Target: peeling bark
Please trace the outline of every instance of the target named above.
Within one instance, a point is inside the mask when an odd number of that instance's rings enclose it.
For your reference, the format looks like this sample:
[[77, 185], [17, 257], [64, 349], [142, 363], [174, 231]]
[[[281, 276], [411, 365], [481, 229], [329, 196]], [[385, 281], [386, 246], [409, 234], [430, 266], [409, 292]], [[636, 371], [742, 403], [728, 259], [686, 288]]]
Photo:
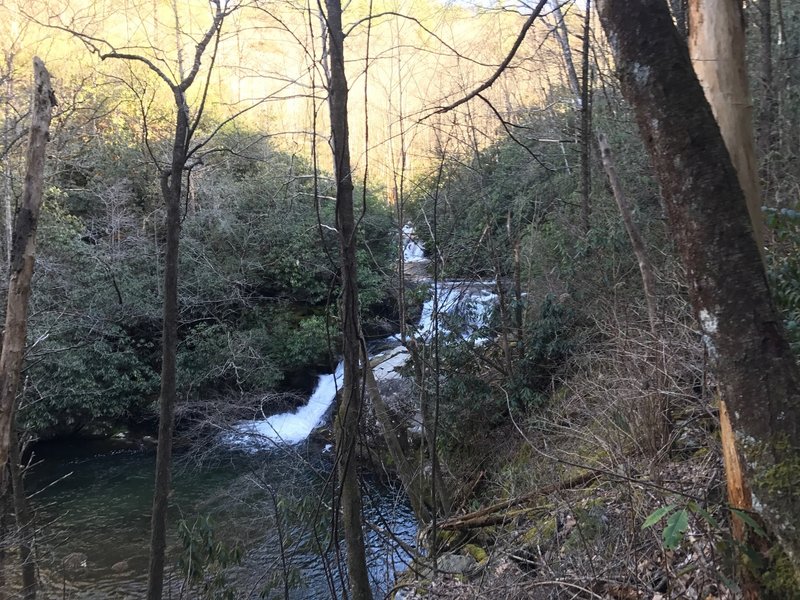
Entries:
[[[761, 193], [757, 170], [757, 162], [752, 124], [752, 104], [750, 100], [745, 59], [744, 17], [741, 0], [689, 0], [689, 49], [693, 65], [718, 124], [738, 177], [739, 183], [744, 193], [759, 250], [763, 252], [763, 219], [761, 213]], [[735, 508], [750, 512], [753, 508], [750, 490], [736, 446], [725, 397], [719, 397], [721, 439], [729, 504]], [[733, 538], [754, 548], [759, 544], [753, 532], [748, 532], [740, 519], [734, 514], [731, 519]], [[742, 569], [741, 585], [746, 598], [758, 597], [756, 582], [747, 573], [747, 569]]]
[[689, 50], [693, 65], [720, 129], [743, 189], [754, 230], [754, 235], [760, 251], [763, 247], [763, 218], [761, 212], [761, 194], [759, 182], [752, 121], [753, 111], [746, 68], [744, 18], [741, 0], [689, 0]]
[[45, 149], [49, 136], [51, 112], [56, 103], [50, 80], [50, 76], [43, 62], [38, 57], [33, 59], [34, 81], [31, 124], [27, 156], [27, 169], [22, 200], [13, 236], [6, 315], [2, 351], [0, 355], [0, 489], [5, 489], [6, 467], [12, 441], [12, 427], [26, 343], [28, 307], [36, 252], [36, 233], [43, 192]]
[[773, 304], [743, 192], [713, 114], [691, 64], [687, 50], [663, 0], [602, 0], [599, 4], [601, 19], [618, 65], [624, 95], [632, 105], [663, 194], [670, 227], [687, 274], [691, 302], [708, 346], [720, 391], [728, 404], [733, 432], [744, 457], [755, 510], [761, 514], [796, 566], [800, 564], [800, 497], [795, 486], [800, 469], [800, 372], [785, 337], [781, 319]]

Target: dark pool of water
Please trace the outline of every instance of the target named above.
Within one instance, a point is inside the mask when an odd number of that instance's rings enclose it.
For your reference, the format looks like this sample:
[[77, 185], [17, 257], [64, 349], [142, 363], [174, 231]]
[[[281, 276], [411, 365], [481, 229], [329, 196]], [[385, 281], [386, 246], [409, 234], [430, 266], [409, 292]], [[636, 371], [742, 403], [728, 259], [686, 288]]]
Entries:
[[[225, 578], [241, 598], [259, 598], [271, 579], [282, 593], [282, 574], [288, 572], [292, 583], [291, 598], [331, 598], [331, 585], [342, 585], [338, 565], [344, 566], [344, 556], [337, 560], [335, 536], [331, 536], [330, 458], [318, 446], [305, 444], [258, 454], [221, 449], [206, 455], [202, 465], [194, 463], [194, 450], [179, 455], [173, 485], [170, 520], [168, 598], [200, 598], [199, 591], [186, 588], [177, 561], [181, 551], [176, 525], [181, 518], [191, 522], [199, 515], [210, 515], [217, 540], [229, 544], [240, 541], [247, 550], [240, 565], [228, 571]], [[120, 442], [82, 442], [39, 444], [35, 454], [42, 462], [32, 471], [27, 483], [37, 514], [39, 567], [44, 586], [42, 597], [84, 599], [144, 598], [146, 578], [155, 451]], [[389, 529], [404, 542], [413, 543], [416, 523], [403, 497], [395, 491], [377, 483], [365, 483], [365, 518], [382, 529]], [[393, 540], [367, 529], [370, 569], [376, 590], [388, 589], [396, 570], [402, 570], [408, 557]], [[64, 558], [85, 553], [86, 566], [65, 567]]]

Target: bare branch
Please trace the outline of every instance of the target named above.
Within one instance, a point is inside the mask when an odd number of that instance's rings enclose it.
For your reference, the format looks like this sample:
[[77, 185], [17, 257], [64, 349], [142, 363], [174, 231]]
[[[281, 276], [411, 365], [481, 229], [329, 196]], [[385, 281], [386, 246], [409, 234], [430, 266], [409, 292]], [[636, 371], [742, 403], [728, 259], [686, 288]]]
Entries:
[[526, 36], [528, 32], [546, 4], [548, 0], [540, 0], [538, 4], [522, 27], [509, 53], [490, 78], [467, 95], [447, 106], [438, 108], [424, 118], [448, 112], [469, 101], [491, 87], [502, 74], [509, 65], [515, 56]]
[[499, 112], [489, 100], [484, 96], [477, 93], [477, 97], [484, 101], [493, 113], [498, 119], [511, 140], [522, 148], [543, 168], [549, 171], [555, 171], [555, 169], [545, 164], [529, 147], [516, 137], [509, 127], [509, 123], [505, 120]]

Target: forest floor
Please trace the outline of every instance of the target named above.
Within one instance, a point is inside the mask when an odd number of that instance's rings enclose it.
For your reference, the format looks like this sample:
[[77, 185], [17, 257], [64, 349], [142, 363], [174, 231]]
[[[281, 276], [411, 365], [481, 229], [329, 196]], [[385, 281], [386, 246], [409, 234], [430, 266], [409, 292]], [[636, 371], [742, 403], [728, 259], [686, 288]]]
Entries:
[[[739, 597], [729, 577], [730, 562], [726, 560], [723, 506], [724, 492], [721, 459], [700, 418], [681, 423], [682, 432], [667, 455], [651, 458], [641, 455], [614, 456], [597, 450], [597, 431], [590, 422], [583, 427], [558, 428], [523, 438], [520, 431], [498, 433], [494, 442], [496, 457], [482, 470], [482, 477], [509, 486], [505, 489], [484, 490], [485, 498], [471, 500], [473, 510], [462, 512], [438, 524], [440, 544], [438, 571], [434, 577], [431, 564], [419, 565], [398, 581], [396, 599], [435, 598], [449, 599], [598, 598], [618, 600], [683, 598], [722, 599]], [[655, 526], [643, 528], [644, 522], [659, 509], [666, 514]], [[674, 521], [673, 533], [663, 531]]]
[[[464, 434], [464, 447], [444, 453], [445, 466], [456, 483], [454, 514], [418, 535], [429, 547], [437, 545], [437, 560], [420, 559], [398, 578], [393, 597], [397, 600], [414, 600], [424, 598], [494, 600], [581, 598], [609, 600], [742, 599], [736, 572], [737, 556], [744, 553], [759, 562], [758, 554], [732, 540], [722, 463], [714, 385], [700, 339], [684, 301], [673, 299], [672, 318], [655, 337], [645, 323], [637, 323], [634, 315], [618, 316], [615, 307], [595, 314], [591, 335], [552, 382], [551, 392], [543, 405], [520, 410], [508, 399], [506, 423]], [[769, 563], [761, 569], [766, 598], [800, 598], [800, 584], [781, 575], [780, 565]], [[745, 527], [760, 531], [759, 525], [745, 514]], [[420, 280], [423, 263], [407, 278]]]

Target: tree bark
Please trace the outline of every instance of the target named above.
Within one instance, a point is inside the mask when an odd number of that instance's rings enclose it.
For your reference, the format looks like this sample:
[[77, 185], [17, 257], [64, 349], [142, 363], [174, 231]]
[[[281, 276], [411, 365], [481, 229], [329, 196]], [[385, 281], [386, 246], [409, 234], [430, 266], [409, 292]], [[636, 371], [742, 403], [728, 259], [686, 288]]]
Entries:
[[761, 212], [761, 199], [752, 122], [753, 110], [746, 70], [744, 20], [741, 0], [689, 0], [689, 50], [693, 65], [720, 129], [743, 189], [759, 250], [763, 253], [763, 218]]
[[655, 289], [655, 278], [652, 266], [647, 255], [646, 248], [638, 226], [633, 219], [632, 211], [623, 190], [617, 174], [611, 150], [605, 135], [601, 133], [598, 137], [598, 143], [604, 168], [608, 177], [615, 199], [619, 209], [635, 255], [638, 263], [642, 280], [650, 327], [653, 334], [657, 333], [658, 325], [657, 296]]
[[12, 433], [9, 462], [9, 466], [13, 496], [13, 502], [19, 538], [19, 547], [22, 581], [22, 597], [26, 600], [35, 600], [37, 593], [36, 569], [34, 549], [35, 533], [33, 522], [33, 515], [30, 509], [24, 486], [24, 474], [22, 470], [18, 436], [16, 431], [16, 427], [12, 425]]
[[580, 135], [581, 187], [581, 225], [584, 232], [588, 231], [590, 227], [591, 202], [590, 197], [591, 173], [590, 155], [591, 145], [591, 124], [590, 63], [589, 59], [591, 22], [591, 0], [587, 0], [584, 16], [581, 59], [581, 77], [579, 81], [569, 42], [569, 33], [559, 4], [555, 1], [553, 9], [556, 21], [556, 25], [553, 31], [561, 46], [569, 84], [574, 97], [575, 106], [580, 115]]
[[[761, 213], [761, 193], [757, 171], [757, 163], [752, 124], [752, 106], [749, 95], [745, 55], [744, 17], [741, 0], [690, 0], [689, 21], [690, 25], [689, 48], [695, 70], [720, 128], [721, 135], [727, 147], [741, 187], [744, 192], [757, 243], [763, 253], [763, 221]], [[725, 396], [719, 398], [721, 438], [729, 504], [735, 508], [749, 511], [753, 509], [750, 491], [741, 461], [738, 456]], [[731, 521], [734, 538], [752, 547], [758, 546], [754, 534], [748, 532], [739, 518], [733, 514]], [[742, 588], [746, 598], [758, 597], [757, 585], [745, 568], [742, 572]]]
[[733, 432], [745, 460], [755, 510], [759, 512], [796, 566], [800, 564], [800, 529], [797, 522], [800, 506], [796, 483], [800, 468], [800, 408], [800, 372], [786, 340], [781, 319], [773, 304], [745, 198], [722, 136], [664, 0], [602, 0], [599, 4], [602, 22], [619, 67], [624, 95], [632, 105], [663, 194], [669, 224], [687, 274], [691, 301], [709, 349], [720, 391], [727, 401]]
[[0, 479], [0, 490], [6, 487], [6, 470], [12, 439], [12, 422], [14, 417], [21, 370], [26, 346], [28, 306], [35, 260], [37, 227], [43, 192], [45, 149], [49, 136], [51, 112], [56, 103], [50, 80], [50, 76], [43, 62], [37, 57], [33, 59], [34, 81], [31, 124], [27, 154], [27, 168], [22, 199], [15, 225], [12, 246], [12, 253], [2, 351], [0, 355]]
[[590, 228], [591, 198], [591, 163], [590, 159], [591, 139], [591, 94], [590, 83], [591, 77], [589, 56], [590, 50], [591, 10], [591, 0], [586, 0], [583, 31], [582, 50], [582, 71], [580, 104], [581, 120], [581, 168], [582, 180], [581, 191], [582, 195], [581, 210], [582, 225], [584, 232], [588, 232]]
[[581, 94], [581, 88], [571, 50], [568, 31], [561, 9], [560, 1], [557, 0], [552, 3], [552, 8], [556, 23], [553, 32], [561, 47], [568, 81], [570, 89], [577, 105], [580, 102]]
[[12, 212], [12, 202], [13, 198], [11, 153], [12, 137], [12, 132], [10, 128], [14, 77], [13, 72], [14, 52], [9, 52], [6, 58], [6, 82], [4, 109], [4, 150], [5, 154], [3, 158], [4, 172], [3, 199], [2, 204], [4, 227], [4, 236], [3, 240], [5, 264], [6, 270], [10, 269], [11, 259], [13, 217]]
[[687, 9], [687, 0], [670, 0], [670, 5], [673, 17], [674, 17], [676, 27], [683, 38], [686, 38], [688, 34]]
[[362, 524], [362, 506], [357, 465], [356, 448], [362, 405], [360, 362], [362, 356], [366, 360], [366, 350], [362, 346], [357, 278], [356, 247], [356, 228], [353, 205], [353, 187], [349, 149], [348, 108], [348, 91], [344, 60], [341, 0], [326, 0], [330, 67], [329, 92], [329, 105], [336, 186], [336, 223], [340, 241], [342, 294], [341, 311], [343, 347], [344, 378], [336, 419], [337, 464], [340, 489], [340, 499], [347, 552], [349, 587], [352, 600], [371, 600], [372, 596], [369, 582]]
[[166, 205], [166, 242], [164, 266], [164, 294], [163, 307], [161, 383], [159, 401], [160, 407], [155, 479], [151, 520], [151, 533], [147, 600], [161, 600], [163, 588], [166, 543], [167, 516], [171, 482], [172, 445], [176, 399], [176, 367], [178, 312], [178, 260], [181, 223], [180, 212], [183, 172], [187, 158], [187, 144], [189, 137], [189, 114], [183, 90], [177, 87], [173, 90], [177, 111], [171, 163], [171, 167], [161, 174], [161, 192]]

